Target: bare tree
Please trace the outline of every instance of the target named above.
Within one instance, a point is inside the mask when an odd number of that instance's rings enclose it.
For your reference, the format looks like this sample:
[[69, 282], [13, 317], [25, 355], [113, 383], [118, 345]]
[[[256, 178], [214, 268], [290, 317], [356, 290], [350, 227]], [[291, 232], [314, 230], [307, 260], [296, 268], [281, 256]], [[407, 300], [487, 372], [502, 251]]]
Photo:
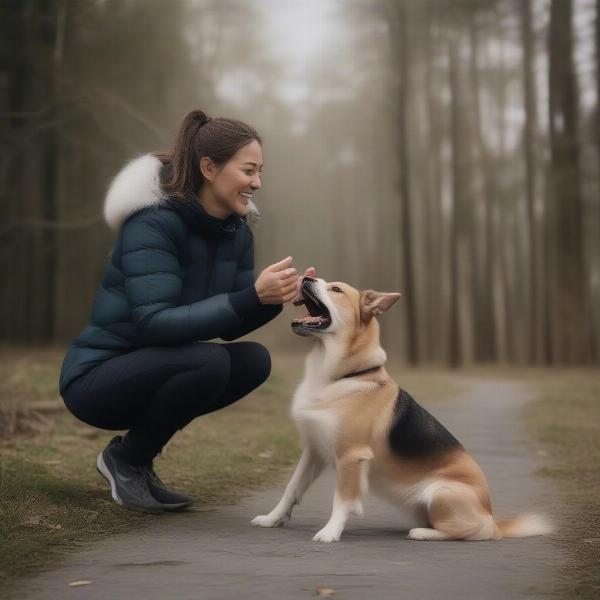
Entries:
[[553, 0], [551, 4], [549, 35], [549, 122], [551, 152], [550, 199], [552, 206], [550, 229], [553, 252], [551, 269], [552, 283], [551, 291], [553, 312], [552, 317], [552, 361], [556, 363], [585, 363], [590, 357], [590, 334], [582, 232], [583, 211], [580, 178], [580, 154], [577, 134], [578, 112], [578, 99], [577, 80], [573, 62], [572, 19], [572, 3], [559, 0]]
[[409, 117], [408, 99], [410, 87], [410, 50], [409, 31], [407, 23], [408, 15], [408, 7], [406, 3], [387, 0], [386, 5], [390, 28], [390, 40], [393, 51], [393, 59], [398, 69], [398, 84], [396, 96], [397, 100], [398, 160], [400, 171], [399, 187], [401, 206], [401, 220], [399, 229], [402, 241], [402, 263], [404, 280], [406, 309], [407, 355], [410, 364], [417, 364], [419, 353], [416, 325], [418, 321], [414, 269], [411, 196], [410, 176], [411, 172], [408, 131], [408, 121]]

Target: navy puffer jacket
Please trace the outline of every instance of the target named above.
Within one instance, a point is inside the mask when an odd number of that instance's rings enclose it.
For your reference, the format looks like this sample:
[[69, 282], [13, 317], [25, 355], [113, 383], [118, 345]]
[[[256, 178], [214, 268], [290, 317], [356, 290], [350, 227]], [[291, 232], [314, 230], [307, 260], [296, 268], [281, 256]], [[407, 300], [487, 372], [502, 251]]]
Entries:
[[282, 311], [282, 305], [262, 305], [255, 290], [253, 233], [244, 219], [236, 215], [221, 219], [211, 216], [195, 201], [184, 202], [164, 196], [159, 184], [166, 171], [158, 158], [148, 154], [131, 161], [115, 178], [108, 191], [104, 208], [106, 221], [118, 234], [102, 281], [96, 293], [89, 323], [68, 348], [61, 369], [59, 387], [61, 395], [70, 382], [110, 358], [147, 346], [173, 346], [218, 338], [231, 341], [264, 325]]

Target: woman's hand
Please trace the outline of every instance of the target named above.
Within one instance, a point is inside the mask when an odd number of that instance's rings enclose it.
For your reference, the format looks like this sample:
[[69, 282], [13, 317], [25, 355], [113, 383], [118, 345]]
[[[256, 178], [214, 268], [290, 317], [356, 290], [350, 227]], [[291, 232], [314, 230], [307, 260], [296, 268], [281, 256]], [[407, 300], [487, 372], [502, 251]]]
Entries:
[[276, 263], [265, 268], [260, 274], [255, 283], [256, 292], [262, 304], [280, 304], [292, 301], [296, 294], [297, 282], [298, 278], [296, 269], [290, 266], [294, 258], [288, 257]]

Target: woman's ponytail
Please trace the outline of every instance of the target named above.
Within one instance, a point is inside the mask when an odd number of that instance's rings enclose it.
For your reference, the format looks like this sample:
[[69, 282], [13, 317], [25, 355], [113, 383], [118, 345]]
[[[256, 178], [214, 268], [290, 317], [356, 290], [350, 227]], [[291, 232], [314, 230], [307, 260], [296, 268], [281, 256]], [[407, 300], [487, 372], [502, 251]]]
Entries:
[[239, 149], [255, 139], [262, 145], [262, 140], [254, 128], [238, 120], [222, 118], [210, 118], [201, 110], [193, 110], [183, 118], [170, 151], [154, 153], [168, 168], [160, 186], [167, 195], [183, 199], [189, 194], [198, 195], [204, 179], [200, 170], [200, 159], [207, 155], [216, 165], [221, 165], [228, 161]]

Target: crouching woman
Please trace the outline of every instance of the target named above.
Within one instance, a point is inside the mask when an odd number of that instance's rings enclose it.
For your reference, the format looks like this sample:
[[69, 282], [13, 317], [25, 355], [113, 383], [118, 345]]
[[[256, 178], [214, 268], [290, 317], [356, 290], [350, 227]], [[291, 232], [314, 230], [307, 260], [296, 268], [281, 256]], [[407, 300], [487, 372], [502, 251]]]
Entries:
[[[110, 484], [113, 499], [128, 508], [153, 513], [185, 507], [193, 501], [189, 497], [166, 488], [153, 469], [153, 460], [174, 434], [195, 418], [232, 404], [262, 384], [271, 374], [270, 354], [264, 346], [253, 341], [231, 342], [271, 321], [295, 295], [297, 275], [290, 256], [264, 269], [255, 282], [253, 236], [247, 222], [248, 212], [256, 210], [251, 194], [261, 187], [260, 176], [262, 165], [261, 138], [251, 126], [233, 119], [207, 117], [203, 111], [193, 111], [184, 118], [172, 149], [167, 153], [143, 155], [128, 163], [112, 182], [104, 203], [104, 218], [117, 235], [106, 270], [94, 300], [89, 324], [69, 346], [61, 368], [59, 389], [67, 407], [80, 421], [105, 430], [127, 430], [125, 436], [115, 436], [97, 458], [97, 468]], [[218, 337], [228, 343], [208, 341]]]

